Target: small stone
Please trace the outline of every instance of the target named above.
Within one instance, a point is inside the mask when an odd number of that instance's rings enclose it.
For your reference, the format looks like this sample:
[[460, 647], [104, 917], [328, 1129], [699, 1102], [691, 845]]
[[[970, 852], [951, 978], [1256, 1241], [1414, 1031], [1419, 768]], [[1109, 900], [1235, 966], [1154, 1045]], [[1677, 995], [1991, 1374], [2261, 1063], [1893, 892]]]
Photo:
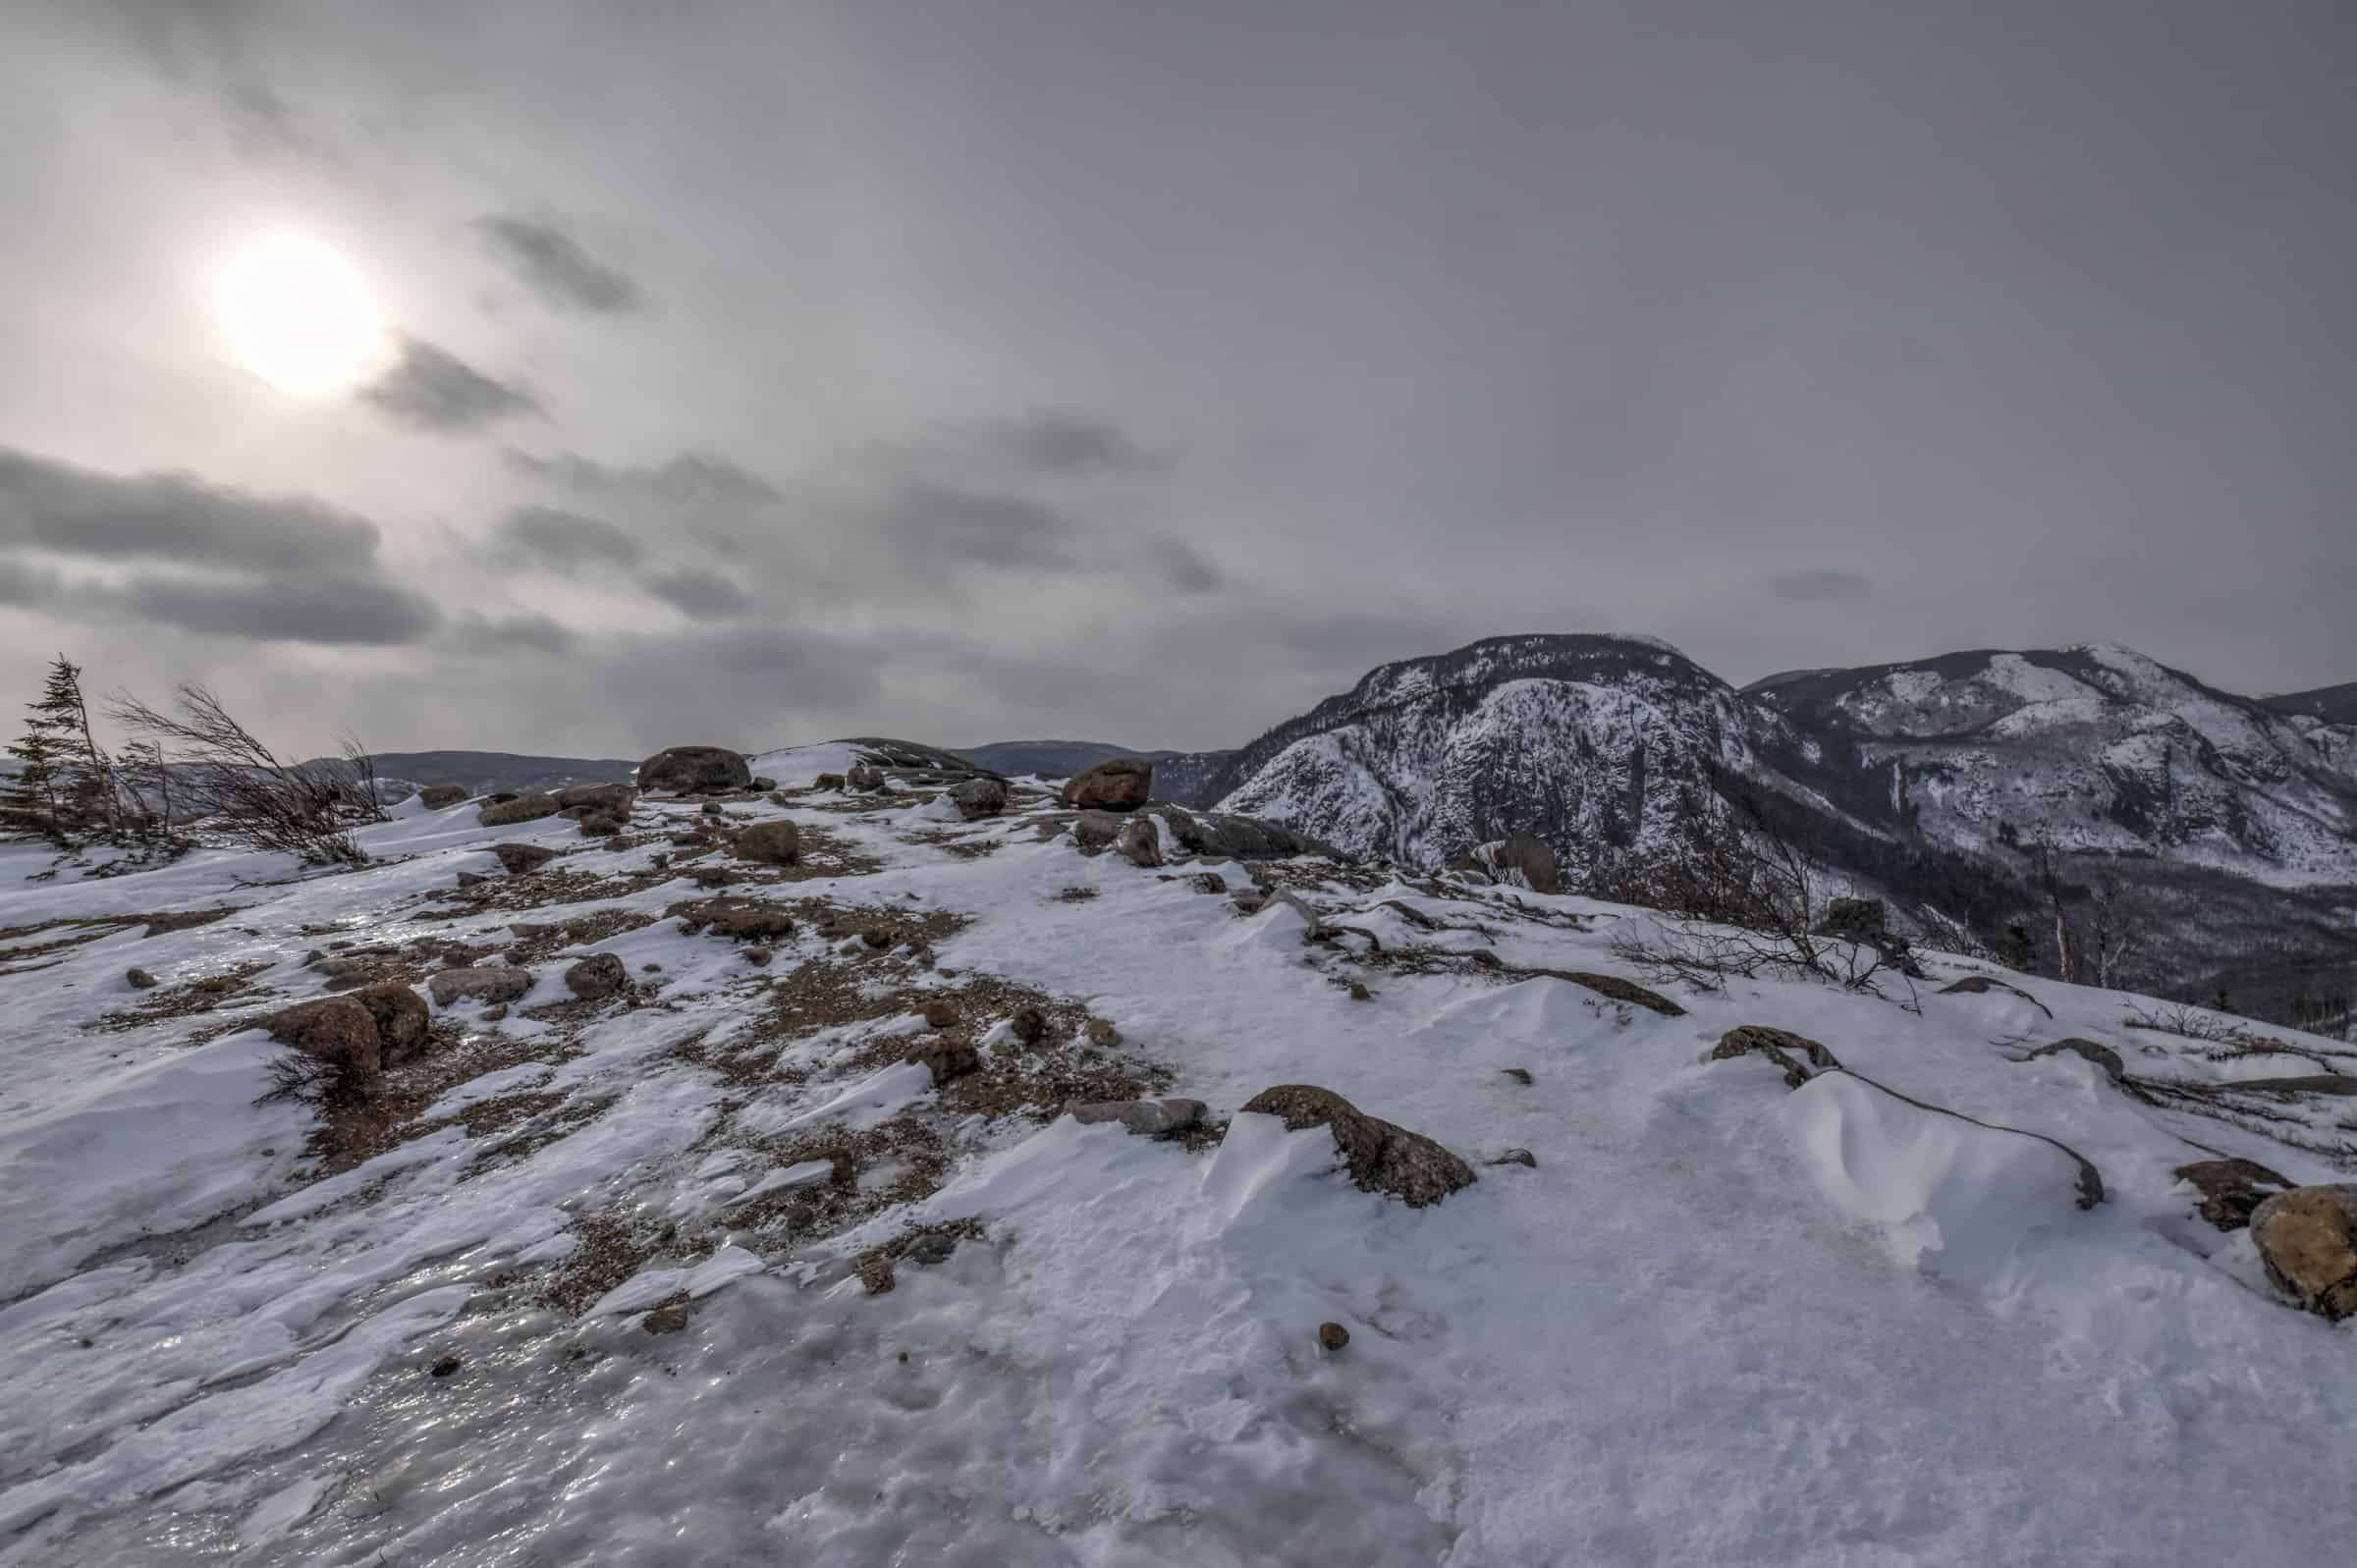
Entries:
[[1528, 1069], [1519, 1067], [1510, 1067], [1501, 1070], [1504, 1075], [1509, 1076], [1525, 1086], [1530, 1085], [1533, 1081], [1532, 1075]]
[[897, 939], [896, 934], [890, 927], [874, 926], [861, 931], [860, 940], [870, 949], [882, 950], [891, 947]]
[[685, 1304], [674, 1303], [655, 1308], [644, 1315], [640, 1325], [651, 1334], [665, 1334], [677, 1332], [686, 1328], [688, 1322], [688, 1310]]
[[768, 946], [755, 946], [746, 947], [743, 951], [743, 956], [747, 962], [757, 967], [767, 966], [773, 959], [773, 950]]
[[483, 1010], [480, 1016], [484, 1021], [493, 1022], [502, 1021], [509, 1016], [510, 1009], [507, 1003], [497, 1003]]
[[1493, 1165], [1517, 1164], [1536, 1169], [1537, 1163], [1534, 1156], [1529, 1150], [1520, 1148], [1511, 1148], [1486, 1162]]
[[447, 1379], [461, 1370], [462, 1362], [456, 1355], [444, 1357], [434, 1363], [430, 1369], [430, 1375], [437, 1379]]
[[1037, 1006], [1028, 1004], [1016, 1010], [1010, 1021], [1011, 1030], [1016, 1040], [1025, 1045], [1036, 1045], [1046, 1034], [1048, 1025], [1044, 1012]]
[[134, 988], [142, 990], [155, 988], [160, 983], [154, 975], [142, 968], [133, 967], [126, 972], [126, 982]]
[[1122, 1038], [1117, 1028], [1110, 1021], [1094, 1018], [1087, 1026], [1086, 1035], [1090, 1042], [1099, 1047], [1108, 1049], [1121, 1045]]
[[944, 1030], [954, 1027], [959, 1021], [959, 1013], [956, 1003], [946, 1000], [938, 1000], [927, 1003], [923, 1011], [923, 1017], [928, 1027], [938, 1030]]
[[1369, 988], [1362, 982], [1352, 981], [1349, 986], [1348, 993], [1351, 1000], [1359, 1001], [1367, 1001], [1373, 1000], [1373, 995]]
[[1322, 1349], [1329, 1353], [1337, 1353], [1346, 1347], [1350, 1338], [1348, 1330], [1339, 1323], [1325, 1322], [1320, 1325], [1317, 1331], [1318, 1340]]

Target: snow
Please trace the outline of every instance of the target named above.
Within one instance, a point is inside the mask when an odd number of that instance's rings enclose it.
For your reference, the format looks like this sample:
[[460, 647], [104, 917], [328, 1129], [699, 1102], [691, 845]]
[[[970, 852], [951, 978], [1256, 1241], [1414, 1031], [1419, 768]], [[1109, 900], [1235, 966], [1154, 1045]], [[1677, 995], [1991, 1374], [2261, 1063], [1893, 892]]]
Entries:
[[[2142, 999], [2023, 979], [2036, 998], [1938, 993], [1971, 965], [1936, 955], [1916, 1009], [1805, 982], [1734, 981], [1665, 1017], [1530, 969], [1630, 975], [1613, 943], [1641, 914], [1570, 896], [1287, 872], [1296, 897], [1423, 964], [1366, 962], [1364, 938], [1319, 945], [1289, 902], [1241, 917], [1179, 858], [1159, 873], [998, 824], [989, 855], [953, 855], [916, 793], [733, 805], [744, 820], [786, 814], [881, 864], [776, 890], [860, 911], [946, 911], [966, 921], [903, 980], [805, 929], [761, 969], [662, 918], [580, 948], [622, 954], [645, 997], [460, 1024], [483, 1065], [425, 1104], [411, 1134], [341, 1169], [306, 1155], [308, 1111], [256, 1101], [277, 1050], [255, 1029], [189, 1037], [319, 992], [298, 960], [326, 925], [369, 941], [500, 938], [509, 922], [662, 909], [698, 890], [683, 879], [547, 911], [436, 914], [430, 895], [500, 838], [549, 842], [585, 873], [644, 870], [674, 806], [642, 804], [650, 841], [581, 841], [567, 822], [481, 831], [462, 808], [368, 829], [378, 865], [331, 878], [227, 854], [99, 882], [35, 884], [20, 849], [0, 861], [0, 924], [236, 902], [229, 920], [152, 938], [118, 931], [0, 977], [12, 1029], [0, 1049], [0, 1564], [996, 1563], [2277, 1563], [2345, 1555], [2345, 1469], [2357, 1442], [2357, 1325], [2329, 1325], [2274, 1300], [2248, 1242], [2206, 1227], [2173, 1168], [2216, 1152], [2259, 1160], [2297, 1181], [2349, 1179], [2330, 1108], [2224, 1121], [2142, 1104], [2072, 1054], [2023, 1060], [2030, 1045], [2075, 1035], [2111, 1045], [2139, 1076], [2212, 1085], [2310, 1064], [2208, 1059], [2204, 1043], [2124, 1025]], [[1227, 1129], [1198, 1150], [1099, 1125], [974, 1111], [897, 1053], [924, 1036], [922, 999], [983, 981], [1032, 989], [1119, 1026], [1108, 1060], [1160, 1064]], [[1474, 1162], [1478, 1183], [1423, 1210], [1355, 1188], [1328, 1133], [1239, 1111], [1261, 1088], [1319, 1083]], [[211, 1014], [125, 1023], [127, 963], [175, 977], [261, 963], [269, 996]], [[1709, 1059], [1721, 1035], [1752, 1022], [1821, 1040], [1846, 1066], [1791, 1092], [1766, 1061]], [[781, 1028], [777, 988], [820, 963], [861, 974], [859, 1015]], [[942, 1262], [903, 1258], [885, 1294], [854, 1264], [913, 1226], [980, 1225]], [[630, 1220], [667, 1236], [562, 1302], [549, 1285]], [[995, 1013], [969, 1020], [991, 1083], [1044, 1070]], [[920, 1134], [863, 1160], [849, 1198], [811, 1147]], [[756, 758], [783, 784], [850, 765], [822, 746]], [[2078, 1208], [2075, 1163], [2051, 1137], [2101, 1168], [2109, 1200]], [[688, 1326], [651, 1335], [642, 1312], [682, 1299]], [[795, 1217], [857, 1199], [839, 1227]]]

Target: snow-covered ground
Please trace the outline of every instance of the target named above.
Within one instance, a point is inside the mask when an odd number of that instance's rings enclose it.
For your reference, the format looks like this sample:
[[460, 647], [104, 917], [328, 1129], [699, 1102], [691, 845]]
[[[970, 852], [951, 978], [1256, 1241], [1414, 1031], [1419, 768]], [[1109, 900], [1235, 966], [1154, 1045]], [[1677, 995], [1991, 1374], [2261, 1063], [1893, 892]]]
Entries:
[[[731, 825], [791, 815], [812, 836], [805, 866], [724, 890], [796, 907], [769, 965], [661, 914], [704, 892], [665, 835], [701, 820], [692, 804], [643, 801], [625, 840], [582, 839], [563, 818], [499, 829], [411, 805], [362, 836], [372, 868], [300, 880], [284, 859], [208, 851], [157, 872], [43, 883], [34, 846], [0, 858], [0, 1564], [1731, 1563], [2285, 1564], [2345, 1558], [2357, 1439], [2357, 1324], [2330, 1325], [2272, 1296], [2246, 1234], [2213, 1231], [2173, 1167], [2221, 1153], [2258, 1160], [2298, 1182], [2351, 1179], [2357, 1100], [2319, 1098], [2267, 1118], [2163, 1109], [2073, 1054], [2023, 1059], [2064, 1036], [2110, 1045], [2137, 1083], [2357, 1071], [2343, 1045], [2274, 1033], [2316, 1058], [2262, 1056], [2126, 1024], [2138, 999], [2056, 985], [1943, 995], [1967, 964], [1936, 959], [1916, 1009], [1805, 982], [1735, 982], [1660, 1013], [1536, 969], [1640, 978], [1614, 951], [1641, 911], [1306, 861], [1266, 868], [1343, 933], [1316, 945], [1293, 904], [1246, 915], [1197, 875], [1252, 886], [1235, 862], [1144, 868], [1039, 834], [1045, 801], [976, 825], [919, 798], [798, 790], [850, 753], [814, 747], [756, 760], [796, 794], [730, 804]], [[370, 949], [401, 979], [440, 965], [418, 940], [518, 955], [537, 979], [507, 1018], [437, 1007], [438, 1052], [393, 1077], [385, 1121], [340, 1156], [302, 1105], [260, 1101], [283, 1050], [241, 1022], [323, 992], [305, 952]], [[1316, 1083], [1464, 1156], [1481, 1179], [1426, 1209], [1354, 1188], [1327, 1133], [1237, 1110], [1262, 1088]], [[1069, 1090], [1122, 1082], [1205, 1101], [1226, 1133], [1158, 1141], [1047, 1113]], [[1710, 1059], [1724, 1034], [1746, 1023], [1799, 1032], [1847, 1066], [1793, 1090], [1766, 1058]], [[940, 1086], [900, 1053], [934, 1036], [927, 1001], [953, 1000], [983, 1068]], [[487, 845], [522, 840], [568, 853], [476, 905], [446, 896], [457, 871], [499, 873]], [[559, 977], [592, 950], [625, 960], [631, 994], [575, 1002]], [[1050, 1039], [1027, 1047], [1009, 1025], [1026, 998], [1051, 1014]], [[211, 924], [58, 925], [230, 907]], [[2107, 1200], [2082, 1209], [2077, 1164], [2055, 1139], [2099, 1168]], [[1085, 1018], [1112, 1024], [1118, 1044], [1067, 1038]]]

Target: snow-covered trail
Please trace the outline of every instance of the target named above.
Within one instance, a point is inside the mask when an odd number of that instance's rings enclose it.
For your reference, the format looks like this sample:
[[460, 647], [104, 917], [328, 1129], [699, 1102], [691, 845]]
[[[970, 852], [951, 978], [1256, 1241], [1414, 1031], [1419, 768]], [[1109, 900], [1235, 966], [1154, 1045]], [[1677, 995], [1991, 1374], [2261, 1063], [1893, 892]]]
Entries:
[[[2329, 1560], [2346, 1548], [2345, 1478], [2357, 1456], [2357, 1328], [2294, 1313], [2268, 1293], [2247, 1236], [2211, 1231], [2173, 1168], [2212, 1150], [2261, 1160], [2296, 1181], [2341, 1180], [2330, 1108], [2290, 1129], [2308, 1146], [2138, 1103], [2076, 1054], [2019, 1060], [2031, 1044], [2078, 1036], [2118, 1050], [2134, 1074], [2217, 1081], [2264, 1070], [2124, 1023], [2137, 999], [2030, 981], [2036, 999], [1936, 992], [1968, 965], [1938, 960], [1917, 1011], [1812, 984], [1739, 981], [1664, 1015], [1527, 969], [1628, 974], [1611, 941], [1639, 912], [1535, 894], [1273, 867], [1309, 904], [1416, 960], [1368, 962], [1363, 939], [1312, 946], [1286, 904], [1249, 917], [1191, 878], [1234, 863], [1146, 869], [1035, 835], [1027, 814], [967, 826], [936, 804], [812, 794], [730, 806], [739, 821], [790, 814], [829, 842], [846, 871], [739, 891], [943, 925], [927, 969], [802, 927], [766, 969], [665, 919], [532, 950], [536, 988], [507, 1020], [447, 1014], [481, 1073], [447, 1086], [411, 1135], [336, 1175], [304, 1162], [305, 1110], [251, 1104], [278, 1050], [252, 1031], [186, 1044], [210, 1013], [93, 1033], [88, 1023], [139, 1004], [120, 977], [247, 971], [282, 1004], [318, 989], [300, 957], [331, 927], [373, 945], [505, 935], [506, 923], [655, 914], [700, 891], [650, 869], [663, 840], [583, 846], [567, 821], [479, 830], [468, 806], [371, 829], [374, 870], [257, 890], [278, 869], [223, 855], [117, 880], [0, 891], [0, 924], [239, 904], [218, 923], [142, 939], [133, 927], [0, 979], [12, 1036], [0, 1053], [0, 1563], [2252, 1563]], [[1325, 1133], [1234, 1111], [1260, 1089], [1317, 1083], [1473, 1161], [1479, 1183], [1422, 1210], [1351, 1187]], [[972, 1016], [994, 1101], [886, 1065], [934, 995], [974, 1009], [1033, 994], [1119, 1027], [1106, 1052], [1023, 1053], [994, 1019]], [[1002, 1109], [1033, 1079], [1159, 1066], [1229, 1127], [1200, 1148]], [[422, 896], [518, 839], [561, 847], [597, 895], [577, 905], [446, 917]], [[1791, 1090], [1764, 1058], [1709, 1059], [1740, 1024], [1795, 1030], [1854, 1068]], [[584, 951], [615, 951], [660, 991], [573, 1004], [556, 976]], [[2109, 1199], [2082, 1211], [2068, 1161], [2038, 1141], [1918, 1111], [1868, 1085], [2063, 1141], [2101, 1168]], [[919, 1225], [954, 1239], [874, 1294], [850, 1262]], [[802, 1141], [821, 1125], [862, 1138], [858, 1178], [832, 1199]], [[793, 787], [848, 759], [811, 747], [755, 763]], [[851, 978], [788, 1029], [773, 1010], [839, 968]], [[642, 802], [637, 826], [684, 827], [695, 808]], [[651, 1333], [643, 1309], [676, 1299], [685, 1327]]]

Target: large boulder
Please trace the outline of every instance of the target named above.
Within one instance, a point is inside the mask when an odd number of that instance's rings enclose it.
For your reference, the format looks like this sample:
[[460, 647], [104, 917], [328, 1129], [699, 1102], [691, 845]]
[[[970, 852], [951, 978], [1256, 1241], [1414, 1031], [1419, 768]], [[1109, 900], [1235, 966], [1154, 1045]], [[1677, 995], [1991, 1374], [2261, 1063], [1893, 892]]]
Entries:
[[1145, 805], [1149, 797], [1153, 765], [1147, 758], [1116, 757], [1100, 762], [1068, 781], [1061, 795], [1067, 805], [1109, 811], [1132, 811]]
[[800, 855], [798, 827], [792, 820], [780, 819], [753, 824], [740, 831], [735, 839], [735, 852], [738, 858], [768, 864], [789, 865], [796, 863]]
[[332, 1063], [342, 1069], [346, 1087], [365, 1092], [374, 1088], [382, 1066], [380, 1034], [369, 1008], [352, 996], [339, 996], [297, 1004], [272, 1015], [267, 1024], [271, 1039]]
[[1363, 1112], [1335, 1092], [1311, 1085], [1281, 1085], [1265, 1090], [1241, 1107], [1242, 1112], [1278, 1115], [1289, 1131], [1326, 1126], [1355, 1182], [1362, 1190], [1398, 1196], [1412, 1208], [1435, 1204], [1478, 1179], [1467, 1162], [1432, 1140]]
[[411, 987], [394, 981], [364, 987], [350, 994], [349, 1000], [358, 1002], [370, 1015], [378, 1036], [381, 1065], [391, 1068], [423, 1054], [430, 1040], [430, 1014], [425, 1000]]
[[973, 779], [951, 786], [946, 793], [964, 821], [973, 821], [998, 816], [1003, 812], [1008, 798], [1005, 784], [994, 779]]
[[557, 815], [565, 806], [555, 793], [534, 791], [485, 805], [478, 814], [478, 824], [482, 826], [508, 826]]
[[462, 785], [446, 784], [427, 785], [419, 790], [417, 798], [426, 809], [439, 810], [458, 804], [469, 798], [469, 792]]
[[752, 776], [744, 757], [735, 751], [711, 746], [681, 746], [669, 748], [646, 759], [638, 768], [635, 781], [638, 790], [664, 789], [680, 793], [699, 793], [750, 788]]
[[1151, 808], [1169, 827], [1176, 841], [1189, 853], [1211, 859], [1260, 860], [1314, 854], [1340, 860], [1343, 857], [1330, 845], [1281, 825], [1249, 817], [1208, 812], [1193, 812], [1165, 803]]
[[2251, 1215], [2250, 1227], [2271, 1282], [2297, 1305], [2334, 1322], [2357, 1315], [2357, 1182], [2299, 1187], [2264, 1200]]
[[447, 970], [430, 977], [427, 983], [436, 1005], [448, 1007], [462, 1000], [502, 1003], [518, 1000], [531, 989], [534, 978], [528, 970], [512, 967], [469, 967]]

